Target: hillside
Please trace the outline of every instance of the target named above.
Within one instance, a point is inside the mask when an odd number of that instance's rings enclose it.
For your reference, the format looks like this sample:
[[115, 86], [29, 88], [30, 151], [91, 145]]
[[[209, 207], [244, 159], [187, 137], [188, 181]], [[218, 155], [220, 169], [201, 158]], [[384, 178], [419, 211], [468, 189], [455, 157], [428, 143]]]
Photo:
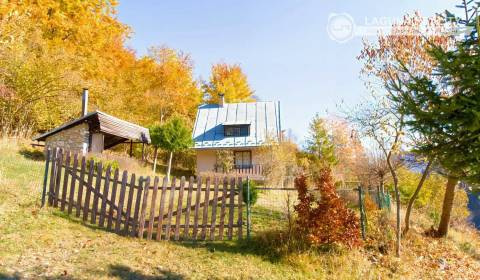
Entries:
[[0, 249], [0, 279], [192, 279], [381, 279], [475, 279], [480, 269], [480, 235], [473, 228], [462, 223], [455, 223], [448, 239], [433, 239], [420, 233], [429, 228], [425, 218], [416, 212], [414, 228], [404, 242], [403, 255], [400, 260], [389, 254], [383, 255], [369, 243], [361, 249], [344, 249], [325, 251], [282, 252], [281, 246], [265, 236], [256, 236], [250, 243], [216, 242], [181, 243], [148, 241], [119, 236], [85, 224], [73, 218], [67, 217], [58, 210], [50, 208], [39, 209], [41, 185], [43, 173], [43, 162], [29, 159], [19, 153], [19, 141], [3, 139], [0, 144]]

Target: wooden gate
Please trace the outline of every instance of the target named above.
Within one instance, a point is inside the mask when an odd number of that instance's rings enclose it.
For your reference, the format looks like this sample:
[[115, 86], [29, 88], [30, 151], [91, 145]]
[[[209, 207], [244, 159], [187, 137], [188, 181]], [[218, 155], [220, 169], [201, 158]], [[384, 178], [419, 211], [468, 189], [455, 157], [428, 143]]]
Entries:
[[235, 236], [242, 239], [242, 178], [207, 178], [195, 177], [177, 179], [173, 178], [168, 182], [167, 178], [136, 177], [134, 173], [130, 174], [108, 167], [104, 169], [101, 163], [95, 164], [93, 160], [88, 161], [84, 156], [73, 155], [58, 148], [47, 151], [47, 157], [42, 199], [42, 207], [47, 196], [49, 205], [80, 218], [84, 221], [119, 234], [149, 239], [164, 240], [222, 240], [226, 238], [230, 240]]

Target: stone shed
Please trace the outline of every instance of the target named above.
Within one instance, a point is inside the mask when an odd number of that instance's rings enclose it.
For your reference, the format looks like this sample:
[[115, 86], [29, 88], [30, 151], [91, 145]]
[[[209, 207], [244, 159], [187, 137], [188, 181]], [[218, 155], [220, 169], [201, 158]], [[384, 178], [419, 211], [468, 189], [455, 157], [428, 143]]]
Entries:
[[46, 148], [60, 147], [75, 153], [85, 154], [90, 152], [93, 153], [101, 153], [105, 150], [122, 143], [139, 143], [146, 144], [150, 143], [150, 138], [148, 129], [126, 121], [114, 117], [100, 111], [94, 111], [79, 118], [66, 123], [52, 130], [33, 138], [34, 141], [40, 141], [44, 142]]
[[148, 129], [138, 125], [117, 118], [97, 110], [93, 112], [88, 113], [88, 88], [83, 88], [81, 117], [66, 123], [34, 138], [31, 140], [45, 142], [45, 148], [52, 148], [59, 147], [74, 153], [79, 153], [84, 155], [87, 153], [100, 153], [119, 144], [126, 143], [130, 143], [130, 155], [132, 155], [132, 148], [134, 143], [142, 143], [143, 147], [151, 142]]

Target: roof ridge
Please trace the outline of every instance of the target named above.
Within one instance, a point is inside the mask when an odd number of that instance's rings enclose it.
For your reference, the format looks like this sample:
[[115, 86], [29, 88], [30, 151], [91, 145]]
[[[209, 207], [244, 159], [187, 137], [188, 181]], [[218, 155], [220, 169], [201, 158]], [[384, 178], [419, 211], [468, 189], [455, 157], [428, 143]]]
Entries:
[[111, 115], [99, 110], [95, 110], [94, 112], [105, 115], [106, 116], [116, 119], [120, 121], [128, 123], [139, 128], [145, 129], [149, 129], [148, 128], [138, 125], [129, 121], [124, 120], [117, 117]]

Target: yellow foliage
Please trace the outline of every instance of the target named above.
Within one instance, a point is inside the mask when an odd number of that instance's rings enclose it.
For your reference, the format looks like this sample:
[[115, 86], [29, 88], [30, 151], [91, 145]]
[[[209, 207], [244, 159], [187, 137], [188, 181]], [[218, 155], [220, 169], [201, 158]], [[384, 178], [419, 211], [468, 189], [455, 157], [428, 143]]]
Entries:
[[209, 83], [203, 85], [209, 103], [218, 103], [219, 99], [219, 94], [224, 94], [226, 102], [234, 103], [237, 102], [253, 102], [255, 99], [248, 83], [247, 79], [240, 66], [236, 64], [232, 65], [229, 65], [225, 63], [220, 63], [212, 66], [211, 75]]
[[5, 1], [0, 7], [0, 85], [0, 125], [3, 133], [9, 134], [19, 130], [26, 130], [26, 133], [48, 130], [68, 120], [80, 116], [80, 96], [83, 86], [90, 89], [89, 112], [98, 109], [122, 118], [144, 125], [159, 123], [174, 115], [180, 115], [192, 122], [202, 97], [199, 87], [193, 76], [193, 63], [188, 55], [166, 47], [152, 48], [148, 56], [136, 58], [135, 53], [123, 45], [130, 33], [130, 28], [119, 21], [116, 16], [117, 1], [111, 0], [60, 1], [50, 0], [40, 1]]
[[[439, 222], [444, 198], [446, 183], [447, 179], [443, 176], [432, 172], [427, 178], [415, 202], [414, 207], [423, 209], [422, 211], [426, 212], [435, 224]], [[421, 177], [420, 173], [412, 171], [405, 167], [401, 167], [398, 171], [400, 194], [402, 203], [407, 203], [410, 198], [413, 194]], [[469, 214], [467, 206], [468, 202], [468, 198], [465, 190], [457, 187], [455, 195], [454, 204], [452, 211], [452, 221], [465, 221]]]

